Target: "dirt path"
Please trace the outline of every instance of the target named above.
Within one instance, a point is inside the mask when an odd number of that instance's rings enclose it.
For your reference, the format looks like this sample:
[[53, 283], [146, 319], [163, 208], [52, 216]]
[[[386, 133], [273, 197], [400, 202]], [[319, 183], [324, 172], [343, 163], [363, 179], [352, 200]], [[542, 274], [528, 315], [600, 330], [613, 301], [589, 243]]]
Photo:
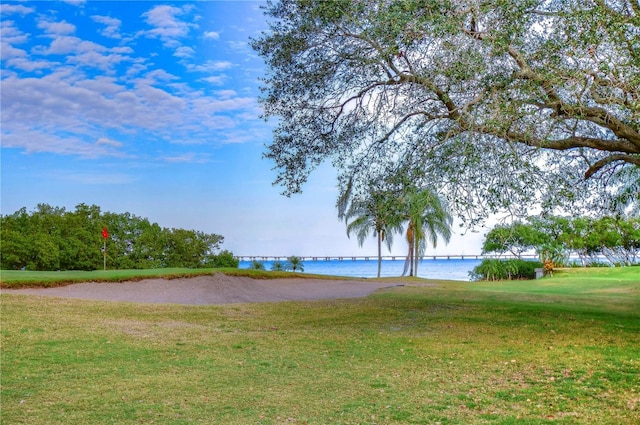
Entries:
[[107, 283], [88, 282], [53, 288], [29, 288], [10, 290], [5, 288], [2, 293], [17, 294], [29, 294], [43, 296], [144, 303], [156, 303], [210, 305], [235, 303], [266, 302], [293, 300], [314, 300], [364, 297], [381, 288], [398, 286], [391, 282], [376, 282], [361, 280], [349, 280], [295, 279], [258, 280], [245, 277], [228, 276], [218, 273], [211, 276], [205, 276], [167, 280], [163, 279], [147, 279], [135, 282]]

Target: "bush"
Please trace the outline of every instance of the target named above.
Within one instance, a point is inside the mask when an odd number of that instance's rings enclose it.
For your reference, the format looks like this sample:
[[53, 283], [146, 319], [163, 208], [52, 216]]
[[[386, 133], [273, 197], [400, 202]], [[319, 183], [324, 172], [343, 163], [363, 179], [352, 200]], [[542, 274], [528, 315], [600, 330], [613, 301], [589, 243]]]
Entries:
[[485, 259], [469, 273], [472, 280], [476, 281], [483, 280], [499, 280], [503, 278], [506, 274], [503, 267], [504, 262], [500, 260], [489, 259]]
[[510, 260], [517, 262], [518, 266], [518, 274], [517, 279], [535, 279], [535, 269], [544, 267], [542, 263], [538, 261], [532, 261], [517, 259], [519, 260]]
[[250, 265], [249, 268], [249, 269], [258, 270], [265, 270], [265, 267], [263, 262], [255, 260], [253, 260]]
[[593, 267], [604, 268], [608, 268], [613, 267], [613, 265], [605, 261], [593, 261], [586, 266], [589, 267]]
[[496, 259], [484, 259], [480, 265], [476, 266], [470, 274], [471, 280], [501, 280], [524, 279], [535, 279], [535, 269], [544, 267], [540, 261], [531, 261], [519, 259], [502, 260]]
[[234, 256], [233, 253], [227, 250], [223, 250], [212, 258], [211, 266], [215, 268], [238, 268], [239, 264], [239, 259]]

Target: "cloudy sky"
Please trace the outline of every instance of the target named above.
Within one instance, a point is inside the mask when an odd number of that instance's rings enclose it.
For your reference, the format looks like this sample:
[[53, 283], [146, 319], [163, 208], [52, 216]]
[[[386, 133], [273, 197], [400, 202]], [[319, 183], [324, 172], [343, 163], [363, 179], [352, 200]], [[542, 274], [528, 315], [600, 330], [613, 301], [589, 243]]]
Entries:
[[[23, 1], [2, 1], [1, 7], [1, 214], [10, 214], [25, 206], [30, 212], [40, 202], [73, 210], [80, 203], [99, 205], [103, 211], [129, 212], [167, 227], [194, 229], [225, 236], [224, 247], [239, 255], [375, 255], [374, 238], [362, 248], [345, 236], [345, 225], [337, 220], [335, 202], [337, 195], [334, 169], [326, 165], [313, 174], [302, 195], [286, 198], [280, 195], [282, 188], [271, 186], [276, 174], [271, 163], [261, 157], [271, 138], [272, 122], [264, 122], [257, 99], [264, 66], [247, 42], [268, 28], [258, 2], [248, 1]], [[481, 234], [469, 233], [429, 253], [471, 254], [480, 252]], [[392, 253], [399, 254], [407, 249], [398, 236]]]

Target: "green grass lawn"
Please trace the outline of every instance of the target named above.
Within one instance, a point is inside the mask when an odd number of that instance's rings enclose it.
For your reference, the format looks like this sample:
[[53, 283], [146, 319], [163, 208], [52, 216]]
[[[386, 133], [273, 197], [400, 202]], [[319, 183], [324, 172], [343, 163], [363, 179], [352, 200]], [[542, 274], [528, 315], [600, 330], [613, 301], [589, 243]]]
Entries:
[[540, 281], [484, 283], [409, 281], [412, 285], [384, 291], [363, 299], [204, 306], [186, 306], [99, 302], [1, 294], [1, 395], [3, 424], [159, 424], [597, 424], [639, 424], [640, 416], [640, 268], [616, 269], [570, 270]]

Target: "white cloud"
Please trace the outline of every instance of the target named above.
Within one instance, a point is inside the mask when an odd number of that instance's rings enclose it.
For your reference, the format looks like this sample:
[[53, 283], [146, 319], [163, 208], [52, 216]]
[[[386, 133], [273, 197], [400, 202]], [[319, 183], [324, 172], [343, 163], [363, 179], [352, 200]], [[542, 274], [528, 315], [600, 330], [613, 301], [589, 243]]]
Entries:
[[214, 92], [215, 93], [213, 94], [222, 99], [227, 99], [232, 98], [237, 96], [237, 92], [234, 90], [219, 90]]
[[130, 60], [130, 57], [117, 54], [102, 54], [96, 51], [88, 51], [88, 52], [75, 55], [68, 58], [69, 62], [77, 64], [82, 66], [107, 70], [111, 69], [122, 62]]
[[180, 79], [176, 76], [161, 69], [156, 69], [145, 74], [145, 77], [150, 84], [153, 84], [157, 82], [166, 82]]
[[4, 60], [15, 57], [23, 57], [27, 56], [27, 52], [25, 50], [14, 47], [15, 44], [22, 44], [28, 41], [28, 35], [24, 33], [18, 28], [16, 26], [14, 21], [8, 20], [0, 21], [0, 58]]
[[127, 46], [118, 46], [110, 49], [110, 51], [114, 53], [129, 54], [133, 54], [134, 52], [132, 48]]
[[146, 63], [140, 62], [136, 62], [129, 66], [125, 74], [125, 77], [130, 78], [134, 76], [138, 75], [148, 69], [148, 64]]
[[[52, 39], [49, 46], [43, 45], [34, 46], [31, 51], [34, 55], [43, 55], [47, 56], [52, 55], [64, 56], [64, 60], [68, 63], [93, 68], [108, 70], [125, 61], [129, 61], [134, 60], [129, 56], [133, 51], [129, 46], [117, 46], [112, 48], [108, 48], [100, 44], [91, 41], [87, 41], [72, 35], [60, 35], [56, 33], [51, 33], [47, 35]], [[45, 30], [51, 27], [45, 26]]]
[[118, 148], [123, 146], [123, 143], [118, 141], [117, 141], [107, 138], [102, 137], [97, 140], [96, 145], [101, 146], [101, 145], [106, 146], [115, 147], [113, 148]]
[[204, 38], [207, 39], [217, 40], [220, 38], [220, 34], [218, 32], [212, 31], [208, 31], [204, 33]]
[[43, 29], [46, 34], [52, 34], [61, 35], [70, 34], [74, 33], [76, 29], [75, 25], [69, 23], [65, 21], [55, 22], [49, 21], [45, 19], [41, 19], [38, 23], [37, 27]]
[[25, 50], [14, 47], [13, 44], [17, 44], [24, 43], [27, 38], [24, 34], [20, 33], [16, 28], [11, 25], [14, 24], [10, 21], [2, 21], [2, 27], [0, 30], [0, 59], [5, 60], [11, 58], [28, 56]]
[[238, 53], [246, 53], [251, 51], [250, 47], [248, 43], [244, 41], [229, 41], [228, 43], [232, 50], [236, 51]]
[[198, 110], [210, 112], [211, 113], [215, 113], [227, 111], [237, 111], [244, 110], [256, 104], [256, 100], [252, 97], [238, 98], [233, 98], [221, 100], [203, 97], [203, 98], [193, 99], [193, 104], [196, 105]]
[[88, 157], [120, 155], [124, 153], [112, 149], [124, 146], [107, 143], [108, 139], [100, 139], [105, 131], [116, 131], [134, 134], [139, 132], [158, 139], [163, 139], [176, 143], [202, 143], [211, 140], [211, 132], [223, 129], [233, 130], [241, 124], [237, 120], [221, 114], [232, 113], [257, 118], [255, 98], [249, 97], [235, 97], [233, 91], [224, 91], [224, 98], [207, 96], [184, 85], [180, 86], [181, 92], [173, 93], [156, 84], [178, 78], [163, 70], [155, 70], [125, 85], [115, 77], [101, 76], [88, 79], [70, 69], [61, 68], [58, 72], [39, 78], [20, 78], [16, 76], [8, 76], [2, 80], [2, 133], [4, 146], [24, 149], [28, 152], [51, 152], [84, 156]]
[[[221, 90], [210, 94], [201, 82], [219, 85], [226, 83], [228, 76], [212, 75], [200, 80], [179, 77], [154, 63], [153, 50], [144, 52], [148, 57], [136, 57], [133, 48], [138, 45], [121, 43], [114, 47], [76, 37], [76, 26], [68, 21], [40, 17], [37, 24], [41, 32], [33, 35], [22, 33], [13, 21], [2, 21], [2, 38], [3, 69], [0, 128], [3, 147], [21, 149], [28, 153], [45, 152], [89, 158], [139, 156], [139, 150], [152, 143], [211, 144], [236, 143], [251, 139], [245, 134], [250, 125], [245, 119], [257, 119], [257, 101], [252, 97], [239, 97], [235, 90]], [[163, 43], [186, 36], [194, 24], [182, 21], [192, 15], [191, 7], [156, 6], [143, 15], [153, 30], [149, 35], [160, 39]], [[210, 60], [203, 64], [190, 66], [188, 70], [210, 74], [233, 68], [233, 62], [222, 60]], [[102, 35], [118, 37], [121, 21], [108, 16], [92, 15], [90, 20], [106, 26]], [[201, 162], [209, 159], [201, 155], [167, 155], [166, 161]], [[176, 55], [193, 56], [196, 52], [190, 47], [179, 45]], [[30, 39], [36, 41], [25, 50], [13, 47]], [[19, 71], [28, 71], [29, 75], [22, 75]]]
[[195, 163], [199, 164], [206, 163], [210, 162], [210, 155], [206, 154], [200, 154], [192, 152], [187, 152], [189, 153], [184, 153], [180, 155], [163, 157], [164, 161], [171, 163]]
[[98, 76], [92, 79], [83, 79], [76, 82], [75, 86], [85, 89], [93, 93], [98, 93], [107, 98], [111, 98], [116, 95], [125, 91], [127, 88], [118, 83], [117, 79], [113, 77], [102, 76]]
[[195, 27], [196, 25], [178, 19], [187, 13], [191, 9], [186, 6], [181, 8], [168, 5], [160, 5], [142, 14], [148, 24], [153, 28], [144, 32], [147, 36], [161, 39], [166, 47], [175, 48], [179, 47], [181, 44], [178, 40], [187, 36], [191, 27]]
[[28, 154], [40, 153], [45, 152], [66, 155], [74, 155], [87, 158], [110, 157], [123, 157], [124, 155], [112, 146], [102, 145], [87, 142], [83, 137], [74, 135], [58, 135], [49, 128], [36, 129], [18, 125], [11, 125], [9, 129], [4, 129], [5, 125], [3, 122], [2, 148], [18, 148], [23, 150]]
[[[228, 61], [208, 61], [200, 65], [188, 64], [186, 69], [193, 72], [200, 72], [206, 74], [211, 74], [228, 69], [232, 68], [236, 65]], [[226, 75], [210, 75], [201, 79], [201, 81], [205, 81], [210, 84], [218, 85], [222, 85], [226, 81], [227, 77]]]
[[238, 131], [231, 133], [226, 133], [222, 141], [225, 144], [242, 144], [253, 141], [260, 140], [259, 136], [257, 138], [258, 133], [247, 130], [248, 131]]
[[198, 65], [192, 64], [187, 65], [187, 70], [195, 72], [210, 73], [229, 69], [235, 66], [234, 64], [228, 61], [213, 61], [209, 60], [203, 64]]
[[182, 58], [186, 58], [191, 57], [195, 55], [195, 52], [193, 48], [186, 46], [181, 46], [176, 49], [174, 53], [174, 56]]
[[85, 4], [87, 0], [61, 0], [64, 2], [71, 5], [77, 6], [81, 6]]
[[[15, 57], [7, 60], [7, 66], [12, 68], [30, 72], [37, 70], [51, 69], [53, 63], [48, 61], [42, 60], [31, 60], [27, 58], [21, 57]], [[16, 53], [11, 51], [7, 52], [4, 52], [4, 46], [3, 49], [3, 53]]]
[[203, 78], [201, 80], [213, 85], [222, 85], [226, 79], [226, 76], [221, 75], [223, 76], [211, 76]]
[[93, 51], [103, 52], [107, 50], [105, 47], [93, 42], [83, 40], [77, 37], [64, 35], [60, 36], [56, 36], [52, 37], [52, 41], [48, 47], [38, 46], [32, 50], [35, 54], [49, 55], [64, 55], [82, 53]]
[[34, 12], [33, 8], [21, 5], [7, 4], [0, 4], [0, 13], [4, 15], [16, 14], [25, 15]]
[[105, 25], [105, 28], [100, 32], [103, 36], [111, 38], [119, 39], [122, 37], [120, 33], [121, 20], [107, 16], [94, 15], [90, 18], [94, 20], [94, 21]]
[[23, 32], [16, 26], [14, 21], [9, 20], [5, 20], [0, 22], [0, 36], [2, 37], [2, 41], [13, 44], [20, 44], [24, 43], [28, 41], [28, 35]]

